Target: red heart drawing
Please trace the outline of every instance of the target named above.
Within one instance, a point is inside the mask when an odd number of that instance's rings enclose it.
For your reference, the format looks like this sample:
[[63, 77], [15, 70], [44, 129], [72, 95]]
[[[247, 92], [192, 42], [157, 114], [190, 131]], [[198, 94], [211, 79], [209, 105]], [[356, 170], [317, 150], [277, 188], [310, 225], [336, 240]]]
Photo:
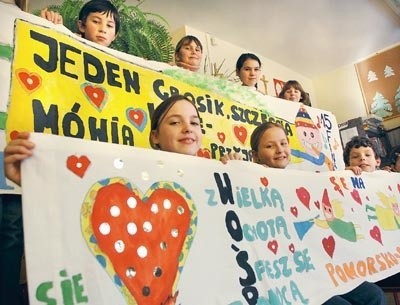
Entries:
[[173, 295], [174, 283], [178, 282], [181, 273], [196, 231], [196, 225], [197, 211], [188, 193], [180, 186], [175, 183], [165, 182], [159, 182], [152, 185], [144, 196], [130, 181], [117, 177], [100, 181], [94, 184], [89, 190], [81, 208], [81, 221], [82, 231], [86, 242], [93, 254], [111, 278], [119, 278], [120, 282], [117, 286], [126, 300], [126, 304], [164, 304]]
[[263, 185], [266, 187], [268, 186], [269, 182], [267, 178], [266, 177], [262, 177], [261, 179], [260, 177], [260, 181], [262, 184]]
[[383, 245], [381, 237], [381, 232], [378, 226], [374, 226], [369, 232], [371, 237], [375, 240], [379, 242], [382, 246]]
[[289, 251], [293, 253], [294, 253], [295, 249], [294, 245], [292, 242], [289, 246]]
[[267, 246], [269, 250], [271, 250], [275, 255], [277, 252], [278, 248], [278, 244], [276, 240], [275, 240], [268, 242]]
[[225, 133], [223, 132], [218, 132], [217, 135], [218, 138], [221, 142], [223, 144], [226, 138]]
[[317, 199], [317, 201], [314, 201], [314, 205], [319, 209], [320, 209], [320, 203]]
[[296, 206], [292, 206], [291, 208], [290, 206], [290, 210], [292, 214], [296, 217], [298, 216], [298, 210]]
[[211, 159], [211, 154], [209, 150], [207, 149], [199, 149], [197, 152], [197, 156], [209, 159]]
[[296, 189], [296, 193], [298, 198], [307, 209], [310, 210], [309, 203], [310, 205], [310, 195], [307, 189], [303, 187], [299, 187], [301, 188]]
[[247, 138], [247, 129], [243, 126], [236, 126], [236, 124], [233, 128], [234, 133], [237, 139], [244, 145]]
[[352, 198], [358, 203], [361, 205], [362, 205], [362, 201], [360, 197], [359, 193], [357, 189], [353, 189], [353, 191], [351, 193]]
[[323, 247], [328, 255], [329, 255], [332, 259], [335, 248], [335, 241], [332, 235], [327, 238], [323, 238], [322, 242], [323, 246]]
[[86, 98], [99, 110], [102, 110], [107, 100], [107, 90], [102, 87], [97, 85], [93, 85], [89, 83], [85, 83], [80, 86], [85, 94]]
[[10, 139], [12, 140], [17, 139], [18, 135], [19, 135], [19, 131], [15, 130], [13, 130], [10, 134]]
[[70, 155], [67, 159], [67, 168], [72, 172], [78, 176], [82, 178], [85, 174], [86, 171], [90, 165], [91, 162], [88, 157], [84, 155], [79, 157], [74, 155]]
[[40, 75], [36, 73], [32, 72], [28, 72], [27, 70], [23, 69], [19, 69], [16, 71], [18, 78], [23, 86], [27, 91], [32, 92], [39, 88], [42, 82]]
[[147, 123], [147, 116], [146, 112], [143, 109], [129, 108], [126, 110], [126, 114], [129, 121], [132, 125], [136, 127], [139, 131], [143, 131]]

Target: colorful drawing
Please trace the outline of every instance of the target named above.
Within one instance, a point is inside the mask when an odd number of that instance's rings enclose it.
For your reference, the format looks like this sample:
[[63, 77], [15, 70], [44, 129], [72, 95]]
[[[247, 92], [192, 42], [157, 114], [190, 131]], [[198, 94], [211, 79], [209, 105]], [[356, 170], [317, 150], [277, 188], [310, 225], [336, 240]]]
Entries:
[[129, 182], [122, 178], [115, 177], [97, 182], [89, 190], [82, 206], [81, 221], [82, 232], [88, 246], [98, 261], [107, 272], [121, 291], [128, 304], [173, 304], [173, 300], [177, 295], [175, 290], [195, 234], [197, 222], [197, 212], [189, 194], [179, 184], [168, 182], [155, 182], [144, 196]]

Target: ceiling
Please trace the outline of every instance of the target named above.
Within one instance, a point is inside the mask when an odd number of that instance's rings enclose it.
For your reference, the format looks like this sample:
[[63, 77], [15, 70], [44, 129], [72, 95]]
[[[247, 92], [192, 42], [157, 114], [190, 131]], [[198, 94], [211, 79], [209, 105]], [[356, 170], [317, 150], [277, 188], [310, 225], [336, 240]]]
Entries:
[[[169, 23], [171, 32], [185, 25], [207, 33], [277, 62], [311, 79], [345, 65], [354, 63], [383, 49], [400, 42], [400, 18], [391, 7], [400, 9], [398, 0], [245, 0], [145, 0], [140, 4], [143, 11], [156, 13], [164, 17]], [[38, 8], [43, 7], [50, 3], [60, 3], [60, 0], [31, 0], [31, 8]], [[136, 5], [141, 1], [135, 0], [126, 0], [128, 4]]]

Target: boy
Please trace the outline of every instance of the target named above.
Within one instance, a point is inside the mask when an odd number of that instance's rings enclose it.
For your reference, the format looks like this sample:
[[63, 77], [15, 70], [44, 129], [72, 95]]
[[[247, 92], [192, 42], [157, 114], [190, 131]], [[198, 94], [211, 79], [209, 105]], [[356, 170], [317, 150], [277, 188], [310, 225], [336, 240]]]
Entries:
[[368, 172], [372, 172], [379, 168], [381, 160], [372, 142], [367, 137], [355, 136], [347, 143], [345, 147], [343, 152], [344, 162], [346, 166], [345, 170], [352, 170], [356, 175], [360, 175], [362, 171]]
[[[91, 0], [84, 4], [79, 13], [77, 25], [78, 31], [80, 36], [86, 39], [106, 47], [109, 47], [116, 38], [120, 28], [120, 17], [117, 9], [110, 1], [100, 0]], [[62, 17], [56, 12], [50, 11], [46, 8], [41, 11], [41, 17], [42, 17], [57, 24], [62, 23]]]
[[98, 0], [91, 0], [82, 7], [79, 14], [78, 26], [78, 30], [82, 37], [86, 39], [107, 47], [114, 41], [117, 36], [120, 26], [120, 17], [117, 9], [110, 1]]

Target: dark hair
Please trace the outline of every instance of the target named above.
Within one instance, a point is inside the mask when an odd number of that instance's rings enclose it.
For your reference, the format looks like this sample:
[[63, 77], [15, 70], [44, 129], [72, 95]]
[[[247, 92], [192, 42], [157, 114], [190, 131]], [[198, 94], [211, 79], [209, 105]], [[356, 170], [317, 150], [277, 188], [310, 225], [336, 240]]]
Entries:
[[200, 47], [200, 48], [203, 53], [203, 48], [202, 44], [198, 38], [194, 36], [190, 35], [187, 35], [180, 39], [176, 46], [175, 51], [175, 55], [177, 55], [180, 51], [182, 47], [189, 44], [193, 41], [196, 45]]
[[81, 21], [83, 25], [85, 25], [89, 14], [98, 12], [101, 13], [105, 13], [108, 17], [110, 14], [113, 18], [115, 23], [115, 35], [119, 32], [120, 26], [120, 17], [119, 13], [117, 9], [110, 1], [106, 0], [91, 0], [89, 1], [83, 5], [79, 13], [78, 20], [80, 20]]
[[236, 63], [236, 71], [240, 70], [243, 66], [246, 60], [250, 59], [255, 60], [259, 63], [259, 64], [261, 68], [261, 62], [259, 58], [254, 54], [250, 53], [244, 53], [240, 55]]
[[278, 97], [284, 99], [285, 99], [284, 96], [285, 91], [293, 87], [301, 92], [301, 97], [300, 102], [304, 104], [304, 105], [311, 106], [311, 103], [308, 95], [304, 90], [299, 82], [295, 80], [288, 80], [285, 84], [280, 92]]
[[350, 165], [350, 154], [352, 149], [354, 148], [367, 147], [371, 147], [374, 153], [375, 157], [376, 160], [380, 159], [379, 154], [378, 156], [377, 150], [375, 146], [371, 141], [369, 138], [362, 136], [355, 136], [351, 138], [351, 139], [345, 146], [343, 153], [343, 157], [345, 165], [348, 166]]
[[258, 147], [260, 142], [260, 140], [265, 131], [271, 128], [272, 128], [276, 127], [281, 129], [286, 133], [282, 125], [279, 124], [274, 122], [265, 122], [255, 128], [251, 135], [250, 142], [251, 147], [252, 151], [258, 151]]
[[192, 104], [196, 110], [198, 117], [200, 118], [199, 112], [198, 111], [194, 103], [185, 96], [181, 95], [173, 95], [161, 102], [154, 110], [151, 116], [151, 128], [149, 136], [149, 142], [152, 148], [155, 149], [159, 149], [158, 145], [154, 144], [152, 140], [151, 135], [153, 131], [157, 131], [162, 121], [168, 112], [176, 102], [181, 100], [185, 100]]
[[391, 165], [395, 165], [397, 162], [397, 160], [400, 156], [400, 145], [395, 147], [394, 147], [391, 151], [389, 155], [389, 161]]

